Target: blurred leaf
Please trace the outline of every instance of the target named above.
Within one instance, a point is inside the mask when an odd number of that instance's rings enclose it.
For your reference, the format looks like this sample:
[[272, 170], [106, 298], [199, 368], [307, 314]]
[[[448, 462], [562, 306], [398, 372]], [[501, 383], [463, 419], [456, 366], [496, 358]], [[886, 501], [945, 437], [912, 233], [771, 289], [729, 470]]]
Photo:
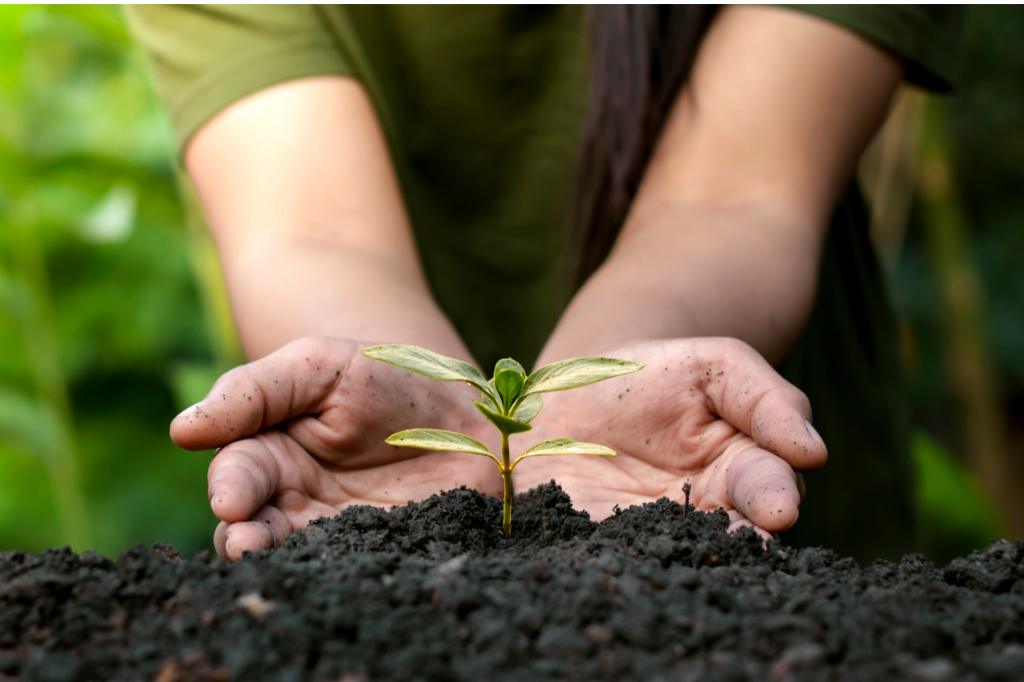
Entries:
[[7, 274], [4, 269], [0, 268], [0, 310], [15, 321], [24, 321], [32, 312], [32, 297], [31, 292], [20, 279], [16, 279]]
[[928, 556], [940, 565], [954, 558], [987, 546], [993, 538], [1004, 536], [1004, 529], [1000, 526], [995, 509], [984, 493], [980, 485], [966, 469], [936, 441], [921, 431], [913, 434], [911, 446], [918, 484], [918, 502], [923, 525]]
[[61, 540], [61, 529], [57, 519], [55, 495], [49, 482], [46, 463], [11, 443], [0, 440], [0, 549], [20, 548], [30, 551], [40, 551], [46, 548], [58, 546]]
[[182, 362], [174, 365], [171, 371], [170, 382], [175, 398], [176, 405], [181, 411], [202, 400], [209, 392], [216, 380], [231, 368], [224, 368], [208, 363], [188, 363]]
[[60, 445], [61, 426], [58, 417], [50, 407], [41, 401], [34, 399], [0, 385], [0, 436], [11, 444], [44, 459]]
[[[88, 513], [95, 523], [96, 548], [111, 555], [139, 541], [171, 540], [190, 552], [207, 546], [214, 523], [205, 494], [207, 456], [179, 453], [167, 437], [167, 425], [177, 411], [175, 397], [197, 392], [214, 360], [192, 269], [175, 178], [170, 126], [151, 90], [145, 62], [126, 31], [117, 6], [0, 6], [0, 232], [0, 473], [0, 551], [17, 547], [36, 552], [58, 543], [69, 527], [66, 483], [59, 482], [69, 464], [38, 458], [37, 452], [75, 453]], [[56, 340], [55, 361], [69, 386], [71, 415], [65, 433], [47, 424], [54, 416], [31, 398], [38, 382], [36, 342], [40, 334]], [[25, 277], [26, 239], [41, 252], [42, 277]], [[44, 295], [50, 314], [41, 315], [36, 297]], [[49, 441], [66, 436], [74, 449]]]
[[89, 29], [94, 35], [95, 39], [107, 45], [124, 49], [132, 47], [132, 39], [125, 27], [120, 12], [120, 8], [116, 5], [83, 5], [47, 5], [47, 11], [56, 16], [65, 16], [74, 20], [80, 25]]
[[126, 184], [118, 184], [112, 188], [97, 207], [80, 222], [80, 233], [85, 240], [97, 243], [120, 243], [129, 237], [135, 225], [137, 197], [135, 190]]

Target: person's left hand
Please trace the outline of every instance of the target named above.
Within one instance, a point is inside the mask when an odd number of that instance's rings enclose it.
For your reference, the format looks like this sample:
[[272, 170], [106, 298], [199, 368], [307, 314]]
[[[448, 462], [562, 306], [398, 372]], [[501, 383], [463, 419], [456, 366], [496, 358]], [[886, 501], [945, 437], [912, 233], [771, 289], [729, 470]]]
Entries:
[[667, 498], [683, 503], [683, 484], [691, 482], [691, 503], [699, 510], [725, 509], [733, 521], [729, 530], [751, 525], [765, 538], [796, 523], [803, 491], [802, 481], [796, 472], [819, 469], [827, 460], [826, 447], [811, 425], [811, 405], [804, 394], [777, 374], [759, 354], [747, 345], [734, 339], [702, 338], [638, 343], [609, 352], [606, 356], [642, 362], [647, 366], [639, 372], [570, 391], [543, 394], [545, 405], [533, 424], [535, 430], [513, 438], [513, 458], [535, 442], [562, 436], [614, 448], [617, 457], [557, 456], [529, 458], [514, 469], [514, 489], [521, 492], [553, 479], [570, 495], [576, 508], [588, 511], [595, 521], [608, 517], [616, 506], [625, 507]]

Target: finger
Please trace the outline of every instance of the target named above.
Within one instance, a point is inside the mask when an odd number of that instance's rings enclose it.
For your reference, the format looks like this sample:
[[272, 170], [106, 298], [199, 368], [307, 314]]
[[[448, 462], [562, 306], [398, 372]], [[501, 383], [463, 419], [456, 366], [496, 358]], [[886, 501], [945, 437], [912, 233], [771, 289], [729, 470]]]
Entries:
[[282, 511], [273, 506], [267, 505], [260, 510], [251, 521], [230, 524], [222, 521], [215, 531], [214, 544], [219, 557], [225, 560], [236, 561], [241, 557], [243, 552], [278, 547], [292, 531], [292, 526]]
[[[294, 490], [286, 490], [274, 498], [274, 507], [282, 511], [290, 523], [290, 527], [294, 529], [303, 527], [320, 518], [333, 518], [336, 514], [348, 504], [333, 505], [314, 499], [302, 492]], [[374, 503], [368, 500], [359, 500], [360, 503]]]
[[268, 527], [272, 534], [274, 543], [274, 548], [280, 546], [292, 531], [292, 526], [284, 512], [275, 506], [271, 505], [266, 505], [254, 516], [253, 521], [264, 523]]
[[324, 337], [306, 337], [292, 342], [264, 358], [234, 369], [220, 377], [204, 400], [186, 409], [172, 421], [170, 432], [172, 440], [180, 447], [191, 450], [201, 450], [220, 446], [253, 435], [262, 429], [303, 414], [320, 412], [318, 407], [342, 378], [355, 358], [360, 358], [357, 342]]
[[221, 521], [215, 530], [214, 537], [214, 546], [219, 558], [223, 560], [227, 560], [227, 554], [225, 546], [227, 535], [227, 529], [229, 524], [225, 521]]
[[759, 527], [746, 518], [737, 510], [731, 510], [727, 512], [730, 519], [730, 524], [727, 529], [728, 534], [734, 534], [741, 528], [750, 528], [761, 537], [764, 545], [770, 540], [775, 540], [779, 539], [772, 534]]
[[225, 550], [226, 558], [230, 561], [237, 561], [245, 551], [253, 551], [271, 549], [275, 547], [275, 540], [272, 529], [265, 523], [258, 521], [248, 521], [228, 525], [226, 532]]
[[729, 463], [726, 479], [727, 492], [736, 510], [758, 527], [770, 532], [786, 530], [794, 524], [798, 517], [801, 498], [797, 476], [791, 467], [780, 458], [759, 448], [750, 447], [735, 454]]
[[697, 343], [700, 378], [717, 414], [732, 425], [752, 437], [761, 448], [777, 455], [798, 470], [809, 471], [821, 468], [827, 460], [827, 447], [813, 426], [810, 402], [802, 392], [784, 379], [750, 346], [735, 339], [700, 339]]
[[244, 551], [253, 551], [277, 548], [291, 532], [291, 525], [283, 513], [274, 506], [268, 505], [261, 509], [250, 521], [228, 524], [225, 531], [224, 556], [227, 560], [236, 561], [241, 558]]
[[263, 438], [244, 440], [227, 446], [220, 450], [214, 458], [208, 471], [208, 493], [212, 510], [217, 517], [230, 523], [248, 521], [268, 502], [278, 489], [281, 472], [277, 461]]

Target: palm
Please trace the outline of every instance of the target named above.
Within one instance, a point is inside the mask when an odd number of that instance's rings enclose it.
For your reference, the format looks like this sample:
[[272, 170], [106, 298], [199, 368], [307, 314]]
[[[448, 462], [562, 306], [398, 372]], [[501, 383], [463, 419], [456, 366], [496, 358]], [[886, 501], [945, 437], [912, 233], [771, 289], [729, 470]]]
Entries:
[[683, 485], [691, 482], [691, 501], [699, 509], [725, 508], [738, 524], [748, 520], [767, 532], [785, 529], [796, 520], [800, 498], [799, 482], [791, 464], [802, 469], [818, 468], [824, 461], [824, 447], [811, 439], [803, 421], [807, 400], [747, 347], [728, 340], [700, 339], [644, 343], [613, 351], [614, 356], [647, 364], [641, 372], [570, 392], [549, 395], [533, 432], [520, 437], [524, 447], [533, 441], [559, 436], [605, 445], [618, 452], [615, 458], [557, 457], [533, 459], [516, 468], [515, 486], [521, 491], [554, 478], [570, 495], [577, 507], [585, 509], [597, 520], [609, 516], [616, 505], [623, 507], [667, 497], [680, 502], [684, 500]]
[[465, 485], [493, 495], [501, 495], [501, 480], [492, 463], [477, 456], [396, 448], [383, 443], [391, 433], [405, 428], [430, 427], [463, 431], [487, 442], [490, 426], [474, 411], [467, 410], [466, 387], [440, 384], [367, 359], [358, 354], [359, 343], [334, 339], [297, 341], [262, 361], [232, 371], [220, 379], [208, 399], [179, 416], [172, 425], [172, 437], [181, 446], [196, 450], [227, 444], [212, 461], [208, 478], [211, 506], [222, 522], [214, 538], [220, 555], [235, 559], [246, 549], [274, 546], [293, 530], [323, 516], [333, 516], [348, 505], [365, 504], [387, 506], [422, 499], [442, 490]]

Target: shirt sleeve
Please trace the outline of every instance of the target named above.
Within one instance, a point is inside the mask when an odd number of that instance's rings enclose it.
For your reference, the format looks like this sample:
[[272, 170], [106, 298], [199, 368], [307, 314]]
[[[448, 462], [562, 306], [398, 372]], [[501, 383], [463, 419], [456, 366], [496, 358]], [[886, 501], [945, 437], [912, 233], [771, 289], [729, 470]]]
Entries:
[[964, 12], [963, 5], [786, 5], [786, 7], [813, 15], [847, 28], [901, 59], [906, 65], [906, 79], [909, 83], [940, 92], [949, 91], [956, 85], [959, 65], [959, 41]]
[[307, 5], [133, 5], [125, 8], [129, 26], [149, 56], [156, 90], [167, 108], [181, 150], [200, 127], [227, 106], [264, 88], [298, 78], [327, 75], [351, 76], [353, 71], [343, 53], [327, 31], [316, 7]]

